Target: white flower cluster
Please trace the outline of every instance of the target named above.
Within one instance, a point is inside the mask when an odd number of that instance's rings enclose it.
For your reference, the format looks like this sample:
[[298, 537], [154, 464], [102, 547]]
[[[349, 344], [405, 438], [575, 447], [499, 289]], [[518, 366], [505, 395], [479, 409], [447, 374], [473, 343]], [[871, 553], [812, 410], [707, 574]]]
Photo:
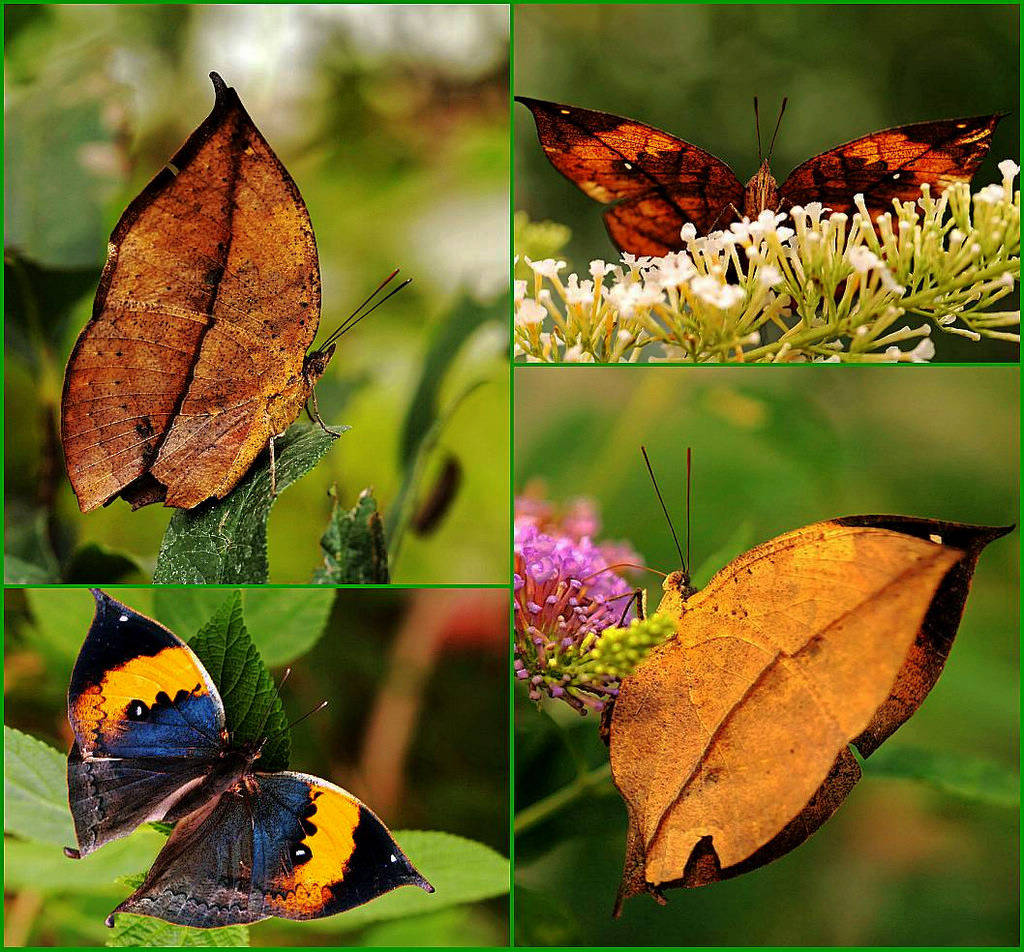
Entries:
[[[929, 337], [933, 328], [977, 340], [986, 337], [1019, 342], [1019, 311], [994, 311], [991, 306], [1011, 293], [1019, 279], [1019, 193], [1013, 186], [1020, 167], [1006, 160], [999, 165], [1003, 182], [986, 186], [972, 196], [968, 184], [953, 185], [935, 200], [926, 185], [918, 202], [893, 202], [894, 210], [872, 220], [862, 196], [856, 196], [854, 214], [831, 213], [819, 203], [790, 208], [788, 215], [768, 210], [703, 237], [689, 224], [680, 232], [684, 249], [656, 259], [623, 254], [619, 264], [591, 261], [588, 279], [572, 273], [563, 279], [566, 261], [524, 259], [534, 279], [515, 281], [516, 356], [527, 361], [565, 362], [670, 361], [704, 362], [855, 361], [929, 361], [936, 351]], [[925, 321], [915, 329], [900, 322], [916, 317]]]

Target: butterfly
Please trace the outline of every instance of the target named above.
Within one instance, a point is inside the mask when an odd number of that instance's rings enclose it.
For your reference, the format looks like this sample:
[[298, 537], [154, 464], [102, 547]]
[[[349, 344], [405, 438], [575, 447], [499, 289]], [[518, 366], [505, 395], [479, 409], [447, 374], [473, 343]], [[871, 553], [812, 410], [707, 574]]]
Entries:
[[274, 443], [310, 401], [312, 417], [331, 435], [339, 435], [320, 420], [314, 387], [333, 357], [338, 337], [370, 312], [365, 309], [396, 272], [343, 324], [316, 349], [307, 353], [320, 325], [321, 285], [317, 247], [308, 211], [296, 184], [243, 107], [236, 92], [216, 73], [210, 73], [215, 92], [214, 110], [127, 208], [113, 229], [90, 320], [75, 343], [65, 373], [61, 413], [61, 436], [68, 475], [83, 513], [122, 497], [135, 508], [157, 502], [184, 509], [230, 492], [266, 447], [270, 451], [272, 493], [276, 491]]
[[610, 238], [619, 250], [636, 255], [662, 256], [683, 247], [679, 231], [689, 222], [702, 234], [726, 226], [741, 215], [755, 219], [761, 211], [819, 202], [835, 212], [852, 213], [854, 196], [861, 192], [872, 218], [892, 209], [892, 200], [916, 201], [925, 182], [936, 190], [970, 180], [990, 148], [993, 132], [1002, 114], [920, 123], [887, 129], [835, 147], [799, 165], [779, 186], [769, 169], [770, 153], [745, 187], [726, 164], [700, 148], [635, 120], [574, 106], [523, 97], [515, 97], [532, 111], [544, 152], [553, 166], [594, 200], [611, 206], [603, 215]]
[[118, 912], [152, 916], [185, 926], [207, 928], [255, 922], [272, 916], [300, 920], [333, 915], [369, 901], [405, 884], [435, 891], [404, 854], [382, 822], [352, 794], [316, 776], [290, 771], [262, 772], [254, 768], [263, 744], [236, 746], [226, 729], [224, 706], [215, 684], [193, 651], [171, 631], [95, 589], [96, 613], [73, 670], [68, 695], [68, 716], [76, 740], [68, 758], [69, 799], [78, 846], [64, 851], [71, 858], [83, 857], [149, 821], [177, 823], [142, 884], [106, 918], [111, 927]]
[[614, 914], [628, 897], [648, 892], [662, 903], [666, 887], [707, 885], [758, 868], [798, 846], [832, 815], [861, 776], [857, 756], [866, 758], [915, 712], [940, 676], [961, 618], [975, 566], [983, 547], [1014, 528], [973, 526], [911, 517], [866, 515], [833, 519], [783, 534], [740, 555], [697, 591], [683, 570], [667, 577], [659, 610], [675, 623], [675, 636], [654, 649], [622, 682], [617, 699], [605, 713], [601, 731], [608, 742], [613, 780], [628, 809], [626, 856]]

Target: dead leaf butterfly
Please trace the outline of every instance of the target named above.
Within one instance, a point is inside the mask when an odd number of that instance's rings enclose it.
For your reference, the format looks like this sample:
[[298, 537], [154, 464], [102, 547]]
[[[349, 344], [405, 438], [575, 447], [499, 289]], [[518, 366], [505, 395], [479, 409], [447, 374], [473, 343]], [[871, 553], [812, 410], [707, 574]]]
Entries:
[[976, 563], [983, 548], [1013, 527], [983, 527], [901, 516], [866, 515], [833, 519], [788, 532], [737, 557], [697, 592], [683, 571], [668, 576], [659, 608], [676, 622], [676, 636], [653, 650], [624, 681], [603, 723], [614, 781], [628, 808], [626, 856], [615, 912], [626, 898], [647, 892], [662, 902], [665, 888], [702, 886], [758, 868], [801, 844], [834, 813], [861, 776], [857, 758], [867, 757], [916, 711], [941, 674], [960, 621]]
[[170, 161], [129, 205], [112, 233], [91, 319], [79, 337], [66, 368], [62, 405], [62, 439], [68, 474], [83, 513], [122, 497], [135, 508], [155, 502], [186, 509], [231, 491], [264, 448], [269, 447], [273, 485], [273, 444], [311, 398], [312, 414], [321, 425], [313, 388], [334, 353], [337, 338], [368, 313], [376, 292], [316, 350], [306, 353], [318, 331], [321, 293], [318, 254], [309, 214], [297, 186], [244, 109], [235, 91], [213, 72], [214, 109]]
[[779, 187], [769, 168], [770, 152], [745, 187], [726, 164], [700, 148], [635, 120], [574, 106], [521, 97], [515, 98], [531, 110], [545, 154], [556, 169], [597, 202], [612, 206], [603, 215], [609, 235], [618, 250], [636, 255], [662, 256], [681, 249], [680, 229], [691, 222], [701, 234], [724, 227], [742, 215], [755, 219], [760, 212], [819, 202], [836, 212], [852, 212], [854, 195], [862, 193], [872, 217], [892, 209], [892, 199], [915, 200], [926, 182], [936, 191], [971, 178], [990, 148], [992, 134], [1001, 114], [919, 123], [884, 130], [835, 147], [798, 166]]

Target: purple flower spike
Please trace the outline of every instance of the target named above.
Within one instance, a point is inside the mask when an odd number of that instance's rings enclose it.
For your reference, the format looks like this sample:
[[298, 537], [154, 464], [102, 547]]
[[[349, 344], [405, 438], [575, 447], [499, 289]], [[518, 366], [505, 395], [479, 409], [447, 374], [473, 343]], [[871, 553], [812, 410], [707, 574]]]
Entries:
[[582, 713], [602, 710], [607, 700], [617, 692], [618, 682], [614, 676], [596, 674], [586, 662], [591, 649], [604, 629], [629, 623], [633, 616], [632, 608], [622, 617], [633, 590], [608, 557], [613, 554], [616, 560], [639, 562], [639, 557], [626, 545], [609, 546], [592, 542], [591, 534], [600, 527], [592, 506], [578, 501], [566, 515], [564, 527], [551, 519], [553, 507], [536, 499], [517, 501], [514, 551], [515, 645], [516, 678], [530, 680], [532, 699], [545, 695], [562, 700]]

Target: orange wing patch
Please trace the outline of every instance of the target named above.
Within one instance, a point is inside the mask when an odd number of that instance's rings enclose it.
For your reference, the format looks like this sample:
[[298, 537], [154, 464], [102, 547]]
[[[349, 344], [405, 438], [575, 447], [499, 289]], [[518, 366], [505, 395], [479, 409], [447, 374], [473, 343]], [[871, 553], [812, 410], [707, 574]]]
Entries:
[[892, 210], [892, 200], [912, 201], [920, 197], [921, 186], [926, 183], [937, 193], [957, 182], [969, 182], [990, 149], [993, 133], [1001, 115], [988, 115], [969, 118], [919, 123], [889, 129], [845, 143], [807, 161], [792, 172], [780, 188], [782, 199], [799, 206], [816, 200], [834, 211], [850, 213], [854, 210], [853, 196], [861, 192], [872, 217]]
[[84, 756], [94, 753], [97, 748], [116, 739], [130, 723], [127, 710], [133, 702], [139, 701], [151, 708], [161, 693], [173, 695], [178, 689], [188, 690], [195, 698], [210, 695], [203, 672], [197, 668], [193, 654], [184, 646], [166, 647], [153, 656], [138, 656], [108, 671], [100, 683], [87, 688], [71, 703], [70, 720]]
[[314, 783], [309, 788], [311, 807], [308, 816], [301, 821], [305, 836], [298, 845], [310, 852], [310, 858], [293, 866], [288, 874], [274, 881], [274, 895], [268, 895], [268, 902], [273, 906], [278, 906], [290, 916], [312, 917], [321, 913], [334, 897], [333, 888], [343, 880], [346, 867], [355, 849], [355, 831], [360, 819], [360, 803], [337, 787]]
[[[515, 97], [532, 111], [544, 152], [555, 168], [592, 198], [604, 204], [623, 203], [605, 215], [610, 236], [619, 249], [636, 254], [660, 254], [683, 247], [679, 233], [683, 225], [691, 221], [699, 231], [706, 231], [716, 222], [727, 217], [729, 206], [741, 207], [744, 188], [727, 164], [701, 149], [660, 130], [628, 118], [572, 106], [521, 97]], [[641, 219], [649, 219], [642, 229], [636, 225]]]

